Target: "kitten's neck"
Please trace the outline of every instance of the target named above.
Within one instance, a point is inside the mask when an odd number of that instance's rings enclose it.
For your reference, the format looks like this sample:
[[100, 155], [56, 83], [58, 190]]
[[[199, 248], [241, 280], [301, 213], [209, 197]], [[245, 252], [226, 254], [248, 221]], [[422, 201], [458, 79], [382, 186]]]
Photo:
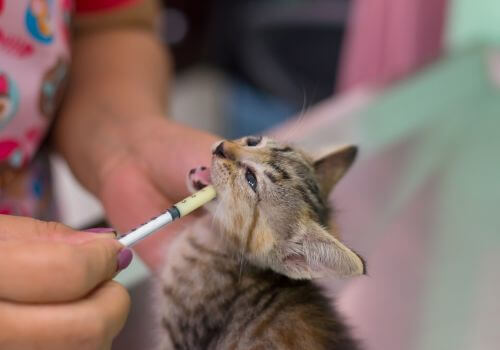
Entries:
[[205, 247], [218, 252], [227, 256], [227, 258], [240, 262], [243, 260], [245, 265], [255, 265], [247, 257], [245, 253], [245, 246], [234, 237], [238, 237], [237, 233], [233, 232], [228, 232], [213, 220], [212, 215], [207, 215], [195, 221], [197, 222], [190, 228], [189, 235]]
[[228, 237], [216, 223], [211, 215], [206, 215], [195, 221], [189, 229], [188, 235], [204, 246], [225, 254], [234, 255], [234, 252], [237, 247], [230, 243], [227, 238]]

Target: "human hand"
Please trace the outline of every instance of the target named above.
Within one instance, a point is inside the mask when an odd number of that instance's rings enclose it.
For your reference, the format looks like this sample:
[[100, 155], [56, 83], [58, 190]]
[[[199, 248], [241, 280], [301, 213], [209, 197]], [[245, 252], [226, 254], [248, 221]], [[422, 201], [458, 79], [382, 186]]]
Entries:
[[[172, 71], [170, 55], [165, 55], [165, 48], [152, 32], [134, 28], [99, 31], [76, 37], [73, 43], [73, 54], [70, 84], [51, 134], [52, 144], [66, 160], [77, 179], [102, 202], [109, 220], [120, 232], [125, 232], [168, 208], [172, 203], [187, 195], [185, 177], [190, 168], [210, 162], [210, 148], [217, 138], [213, 135], [189, 128], [168, 120], [164, 116], [169, 78]], [[162, 232], [150, 237], [134, 247], [148, 265], [154, 268], [160, 265], [163, 257], [162, 245], [172, 235]], [[171, 233], [178, 228], [179, 223], [174, 223], [165, 230]]]
[[119, 284], [111, 280], [119, 267], [123, 268], [126, 262], [122, 259], [119, 265], [119, 256], [123, 246], [113, 238], [113, 234], [94, 234], [75, 231], [61, 224], [36, 220], [28, 218], [0, 215], [0, 255], [3, 259], [0, 268], [0, 348], [12, 350], [21, 349], [50, 349], [99, 350], [110, 349], [112, 341], [123, 326], [128, 314], [130, 301], [127, 291]]
[[[108, 146], [108, 154], [112, 154], [105, 163], [106, 169], [99, 171], [101, 178], [98, 195], [113, 226], [123, 233], [161, 213], [177, 201], [189, 195], [186, 185], [186, 177], [190, 169], [200, 165], [210, 165], [211, 147], [217, 140], [216, 136], [158, 117], [160, 118], [144, 118], [136, 124], [130, 123], [122, 127], [122, 142], [111, 153]], [[173, 223], [161, 232], [149, 237], [134, 248], [148, 265], [155, 269], [161, 264], [165, 252], [164, 245], [178, 228], [179, 223]]]

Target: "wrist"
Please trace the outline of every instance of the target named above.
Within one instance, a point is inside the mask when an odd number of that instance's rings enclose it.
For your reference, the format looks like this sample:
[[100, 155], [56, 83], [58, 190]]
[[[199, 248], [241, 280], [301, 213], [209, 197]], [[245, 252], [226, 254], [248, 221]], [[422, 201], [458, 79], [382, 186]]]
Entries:
[[165, 117], [156, 114], [152, 115], [142, 115], [135, 118], [118, 120], [111, 118], [98, 127], [100, 135], [93, 140], [94, 145], [89, 151], [95, 171], [93, 183], [91, 191], [100, 199], [107, 186], [112, 185], [116, 178], [122, 176], [132, 169], [147, 172], [147, 164], [144, 163], [144, 158], [137, 155], [141, 155], [141, 145], [145, 143], [151, 134], [150, 130], [152, 126], [163, 124]]
[[119, 165], [131, 160], [136, 144], [147, 135], [146, 126], [164, 118], [160, 113], [150, 114], [128, 113], [122, 111], [120, 107], [114, 108], [110, 106], [97, 103], [93, 104], [72, 100], [70, 104], [64, 107], [54, 127], [52, 139], [56, 149], [67, 162], [75, 176], [93, 195], [99, 196], [100, 188], [111, 170]]
[[165, 54], [163, 48], [151, 33], [140, 30], [114, 30], [90, 34], [75, 38], [73, 46], [73, 57], [70, 84], [54, 127], [52, 139], [56, 149], [67, 161], [78, 180], [94, 194], [98, 193], [101, 180], [108, 168], [119, 162], [131, 151], [127, 149], [132, 143], [127, 138], [136, 135], [142, 123], [149, 124], [149, 119], [159, 119], [165, 112], [167, 82], [169, 74], [169, 59]]

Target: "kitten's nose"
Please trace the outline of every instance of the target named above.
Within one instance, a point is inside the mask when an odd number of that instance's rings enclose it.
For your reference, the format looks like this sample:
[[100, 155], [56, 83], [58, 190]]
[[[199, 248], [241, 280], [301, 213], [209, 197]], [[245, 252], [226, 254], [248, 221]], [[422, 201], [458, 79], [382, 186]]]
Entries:
[[220, 142], [218, 146], [214, 149], [213, 154], [217, 156], [222, 158], [226, 158], [224, 151], [223, 141], [221, 142]]

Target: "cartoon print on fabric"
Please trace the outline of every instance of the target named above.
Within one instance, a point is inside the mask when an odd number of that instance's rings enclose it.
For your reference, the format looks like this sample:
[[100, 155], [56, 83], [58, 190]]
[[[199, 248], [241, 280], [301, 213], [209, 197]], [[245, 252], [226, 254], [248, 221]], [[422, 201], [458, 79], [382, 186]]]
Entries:
[[53, 0], [30, 0], [26, 11], [25, 20], [26, 28], [33, 38], [44, 44], [49, 44], [53, 41], [54, 31], [51, 20], [53, 5], [52, 7]]
[[31, 40], [27, 40], [22, 36], [15, 35], [17, 33], [11, 34], [6, 32], [0, 27], [0, 49], [4, 51], [10, 55], [15, 55], [22, 58], [32, 55], [34, 52], [34, 46], [32, 45]]
[[15, 200], [3, 200], [0, 204], [0, 215], [19, 215], [26, 216], [26, 212], [28, 212]]
[[25, 216], [33, 216], [30, 214], [29, 205], [31, 203], [27, 203], [28, 205], [21, 200], [17, 199], [9, 200], [11, 199], [7, 200], [3, 200], [0, 204], [0, 214], [8, 215]]
[[70, 41], [70, 29], [72, 16], [73, 6], [73, 2], [70, 0], [61, 0], [62, 18], [61, 28], [62, 30], [63, 36], [67, 43], [71, 42]]
[[[27, 216], [32, 216], [30, 212], [30, 206], [34, 206], [30, 202], [26, 202], [22, 199], [16, 198], [2, 198], [2, 200], [0, 203], [0, 214], [8, 215]], [[2, 194], [1, 188], [0, 190], [0, 194]], [[8, 192], [5, 196], [9, 196]]]
[[44, 74], [40, 90], [39, 105], [40, 110], [43, 115], [48, 118], [52, 118], [54, 115], [62, 100], [68, 75], [68, 64], [63, 58], [59, 58], [54, 66], [51, 68]]
[[6, 205], [2, 205], [4, 204], [0, 205], [0, 215], [10, 215], [12, 214], [12, 210], [10, 206]]
[[14, 82], [9, 78], [5, 72], [0, 71], [0, 131], [13, 118], [17, 111], [19, 103], [19, 93], [17, 88]]
[[14, 168], [21, 168], [24, 164], [26, 160], [26, 156], [25, 156], [23, 151], [22, 146], [17, 140], [11, 139], [0, 140], [0, 171], [4, 166], [8, 166]]
[[[16, 200], [9, 201], [8, 198], [17, 198], [21, 195], [25, 194], [24, 186], [20, 185], [20, 181], [16, 181], [22, 173], [22, 170], [19, 165], [22, 165], [23, 153], [19, 143], [15, 140], [11, 139], [0, 140], [0, 199], [0, 214], [20, 215], [24, 214], [22, 208], [18, 205]], [[17, 163], [17, 166], [12, 166]]]
[[[29, 158], [23, 147], [23, 143], [17, 140], [9, 138], [0, 140], [0, 214], [31, 216], [43, 219], [51, 220], [56, 217], [57, 211], [52, 198], [51, 182], [50, 175], [49, 164], [46, 153], [42, 154], [32, 162], [28, 162]], [[32, 138], [36, 140], [41, 136], [40, 130], [29, 129], [24, 136], [28, 139]]]

